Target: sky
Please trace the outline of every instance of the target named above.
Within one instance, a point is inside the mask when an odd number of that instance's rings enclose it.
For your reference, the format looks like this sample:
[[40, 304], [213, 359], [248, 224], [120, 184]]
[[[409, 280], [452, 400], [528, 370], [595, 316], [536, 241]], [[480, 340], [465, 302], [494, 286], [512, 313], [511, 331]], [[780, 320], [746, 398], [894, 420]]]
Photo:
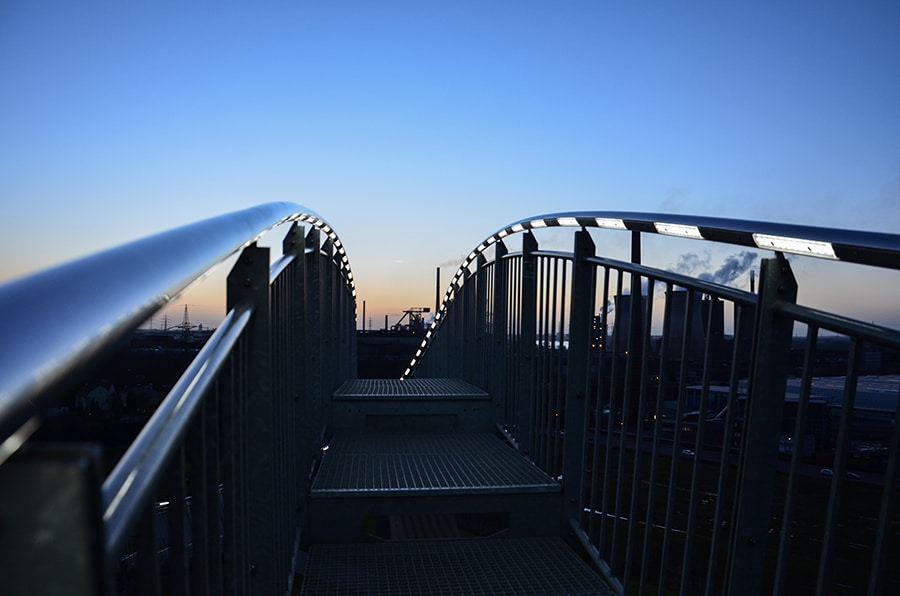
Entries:
[[[486, 236], [513, 221], [544, 213], [575, 210], [627, 210], [717, 216], [898, 233], [900, 229], [900, 2], [494, 2], [348, 1], [314, 2], [86, 2], [3, 0], [0, 8], [0, 282], [139, 237], [218, 214], [274, 200], [296, 202], [322, 214], [340, 235], [351, 261], [359, 295], [376, 327], [410, 307], [434, 305], [436, 266], [446, 283], [463, 257]], [[803, 264], [807, 296], [858, 304], [861, 284], [876, 284], [857, 308], [859, 316], [900, 327], [896, 276], [874, 276], [845, 284], [846, 269]], [[197, 320], [215, 325], [223, 303], [204, 294], [187, 299]], [[691, 248], [715, 271], [729, 250]], [[680, 255], [659, 248], [660, 266], [677, 268]], [[175, 303], [165, 314], [180, 319], [183, 306]]]

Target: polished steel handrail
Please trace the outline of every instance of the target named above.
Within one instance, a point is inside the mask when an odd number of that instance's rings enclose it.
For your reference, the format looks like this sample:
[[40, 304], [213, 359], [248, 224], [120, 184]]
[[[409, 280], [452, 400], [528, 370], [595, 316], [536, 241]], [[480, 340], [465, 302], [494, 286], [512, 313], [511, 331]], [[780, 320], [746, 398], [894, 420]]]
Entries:
[[25, 424], [41, 406], [49, 404], [82, 367], [104, 353], [161, 307], [172, 300], [215, 266], [255, 242], [266, 232], [286, 222], [297, 221], [320, 229], [333, 241], [346, 282], [355, 298], [353, 277], [343, 245], [327, 222], [312, 210], [294, 203], [273, 202], [215, 217], [151, 236], [0, 285], [0, 310], [8, 314], [0, 319], [0, 442]]
[[665, 235], [734, 245], [892, 269], [900, 269], [900, 235], [799, 225], [702, 216], [618, 211], [574, 211], [546, 214], [522, 219], [506, 225], [484, 239], [461, 263], [447, 288], [441, 305], [403, 377], [407, 378], [413, 375], [447, 313], [448, 308], [473, 263], [491, 246], [509, 236], [531, 230], [553, 227], [570, 227], [595, 228]]
[[120, 551], [130, 521], [136, 517], [138, 509], [149, 499], [152, 490], [156, 488], [173, 453], [182, 443], [196, 412], [203, 402], [203, 396], [215, 382], [218, 374], [249, 321], [253, 310], [243, 305], [230, 311], [164, 400], [156, 410], [103, 484], [102, 493], [103, 519], [106, 533], [105, 542], [107, 556], [113, 557]]

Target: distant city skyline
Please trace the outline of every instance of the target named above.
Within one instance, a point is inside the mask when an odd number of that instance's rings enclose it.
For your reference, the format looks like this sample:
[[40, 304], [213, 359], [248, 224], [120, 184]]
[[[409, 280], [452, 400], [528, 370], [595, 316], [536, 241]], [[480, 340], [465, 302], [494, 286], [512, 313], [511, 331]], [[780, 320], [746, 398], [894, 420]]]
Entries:
[[[734, 6], [711, 2], [620, 5], [601, 3], [349, 1], [215, 4], [160, 2], [145, 5], [6, 2], [0, 5], [0, 216], [0, 282], [174, 226], [273, 200], [297, 201], [326, 217], [345, 243], [358, 285], [360, 327], [363, 300], [376, 327], [409, 307], [434, 305], [434, 267], [441, 266], [445, 286], [463, 256], [489, 234], [511, 221], [547, 212], [603, 209], [708, 215], [898, 233], [900, 223], [900, 3], [884, 1], [861, 4], [775, 1]], [[862, 272], [862, 282], [843, 277], [848, 268], [797, 261], [802, 296], [848, 305], [864, 319], [899, 327], [896, 274]], [[695, 253], [713, 272], [738, 250], [689, 246], [671, 251], [649, 241], [645, 253], [664, 267], [676, 268], [682, 256]], [[198, 321], [222, 316], [222, 285], [183, 297]], [[180, 319], [183, 302], [164, 310]], [[613, 248], [626, 241], [610, 236]]]

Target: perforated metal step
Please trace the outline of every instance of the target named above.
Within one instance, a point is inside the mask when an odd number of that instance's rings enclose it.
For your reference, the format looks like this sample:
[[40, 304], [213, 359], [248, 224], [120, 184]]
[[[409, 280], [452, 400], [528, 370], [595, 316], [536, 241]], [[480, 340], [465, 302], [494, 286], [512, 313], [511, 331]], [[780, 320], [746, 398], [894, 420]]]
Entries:
[[487, 433], [467, 434], [362, 434], [336, 435], [325, 454], [311, 491], [312, 497], [405, 496], [431, 495], [439, 493], [463, 494], [556, 492], [560, 490], [559, 484], [496, 436]]
[[479, 388], [458, 379], [409, 379], [405, 380], [387, 379], [355, 379], [346, 381], [333, 395], [335, 400], [376, 399], [398, 399], [407, 400], [412, 398], [433, 399], [488, 399], [488, 394]]
[[311, 596], [326, 594], [577, 594], [613, 594], [596, 573], [558, 538], [413, 541], [350, 545], [316, 545], [311, 548], [300, 593]]

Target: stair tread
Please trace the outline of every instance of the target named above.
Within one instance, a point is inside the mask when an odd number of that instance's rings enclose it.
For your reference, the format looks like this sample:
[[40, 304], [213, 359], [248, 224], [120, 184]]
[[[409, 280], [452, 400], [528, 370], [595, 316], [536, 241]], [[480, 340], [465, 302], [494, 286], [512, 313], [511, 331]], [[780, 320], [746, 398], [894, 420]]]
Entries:
[[300, 593], [308, 595], [345, 593], [368, 594], [401, 593], [434, 594], [613, 594], [591, 567], [581, 559], [558, 537], [545, 538], [469, 539], [434, 541], [405, 541], [359, 544], [313, 545], [310, 550]]
[[488, 400], [489, 396], [486, 392], [475, 386], [458, 379], [353, 379], [347, 381], [333, 393], [334, 399], [339, 401], [356, 400], [409, 400], [414, 399], [431, 400], [450, 399], [454, 400], [465, 399]]
[[415, 496], [433, 494], [473, 494], [527, 492], [560, 492], [559, 484], [497, 436], [489, 433], [454, 433], [382, 434], [346, 433], [335, 435], [326, 452], [311, 489], [311, 497], [394, 496]]

